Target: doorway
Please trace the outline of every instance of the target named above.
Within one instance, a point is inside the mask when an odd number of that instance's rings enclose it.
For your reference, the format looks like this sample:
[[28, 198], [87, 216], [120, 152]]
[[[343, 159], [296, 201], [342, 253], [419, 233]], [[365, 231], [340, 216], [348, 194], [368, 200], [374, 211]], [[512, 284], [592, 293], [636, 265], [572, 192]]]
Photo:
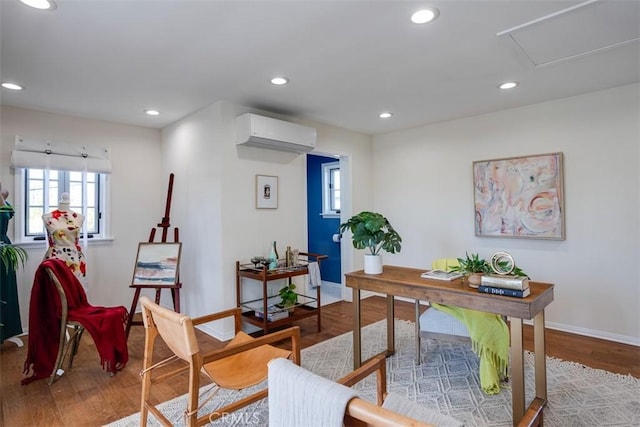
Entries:
[[339, 235], [340, 215], [341, 209], [340, 160], [335, 157], [307, 154], [307, 231], [308, 251], [312, 253], [325, 254], [329, 257], [320, 263], [320, 268], [322, 280], [322, 301], [323, 305], [342, 300], [342, 282], [341, 251]]

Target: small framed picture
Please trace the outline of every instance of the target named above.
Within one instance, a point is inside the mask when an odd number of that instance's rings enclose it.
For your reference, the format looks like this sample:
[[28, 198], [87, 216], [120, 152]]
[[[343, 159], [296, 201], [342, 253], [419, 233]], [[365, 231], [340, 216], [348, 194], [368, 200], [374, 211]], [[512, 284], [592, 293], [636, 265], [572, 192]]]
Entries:
[[277, 209], [278, 205], [278, 177], [276, 176], [256, 175], [256, 209]]
[[170, 286], [175, 286], [179, 279], [179, 266], [181, 250], [181, 243], [139, 243], [137, 257], [133, 276], [132, 285], [154, 285], [155, 287]]

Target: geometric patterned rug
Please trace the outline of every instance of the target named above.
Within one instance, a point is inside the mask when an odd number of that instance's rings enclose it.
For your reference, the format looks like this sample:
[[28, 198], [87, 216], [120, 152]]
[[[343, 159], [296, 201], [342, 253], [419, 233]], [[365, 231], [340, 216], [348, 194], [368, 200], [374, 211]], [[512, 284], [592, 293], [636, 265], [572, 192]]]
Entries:
[[[467, 426], [489, 426], [494, 427], [511, 426], [511, 394], [508, 383], [504, 383], [502, 392], [496, 395], [485, 395], [480, 388], [478, 373], [478, 359], [468, 345], [427, 339], [423, 340], [422, 348], [423, 362], [419, 366], [415, 359], [414, 323], [396, 319], [396, 354], [387, 359], [387, 388], [424, 406], [460, 420]], [[548, 403], [544, 410], [544, 422], [547, 427], [596, 426], [640, 426], [640, 379], [589, 368], [579, 364], [547, 357], [547, 389]], [[350, 332], [302, 350], [302, 367], [334, 381], [352, 371], [352, 333]], [[268, 426], [268, 403], [266, 399], [210, 424], [214, 426]], [[384, 350], [386, 345], [386, 320], [362, 328], [362, 354], [365, 359]], [[181, 416], [185, 407], [185, 396], [161, 404], [162, 411], [177, 425], [185, 425]], [[525, 356], [526, 399], [527, 405], [534, 394], [533, 354], [527, 352]], [[354, 387], [363, 398], [375, 401], [375, 379], [372, 375]], [[221, 390], [204, 409], [209, 411], [237, 397], [237, 392], [230, 396]], [[139, 425], [139, 414], [134, 414], [108, 425], [111, 427], [131, 427]], [[150, 414], [149, 426], [159, 425]], [[264, 383], [251, 389], [262, 388]]]

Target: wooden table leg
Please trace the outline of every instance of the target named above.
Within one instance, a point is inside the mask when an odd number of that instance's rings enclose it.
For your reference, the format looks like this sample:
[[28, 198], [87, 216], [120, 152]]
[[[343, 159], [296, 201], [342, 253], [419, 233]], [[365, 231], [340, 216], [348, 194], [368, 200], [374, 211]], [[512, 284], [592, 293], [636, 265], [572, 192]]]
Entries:
[[523, 338], [523, 324], [522, 319], [511, 317], [510, 322], [511, 348], [511, 366], [512, 392], [512, 418], [514, 426], [518, 425], [519, 421], [523, 418], [525, 405], [524, 382], [524, 361]]
[[415, 332], [416, 354], [416, 362], [419, 366], [421, 363], [421, 347], [420, 324], [420, 320], [419, 322], [420, 314], [420, 305], [419, 300], [416, 300], [414, 306], [415, 304]]
[[395, 353], [395, 338], [394, 317], [395, 319], [394, 310], [394, 295], [388, 295], [387, 298], [387, 352], [386, 356], [389, 357]]
[[[545, 332], [545, 319], [544, 310], [543, 310], [534, 317], [534, 335], [535, 367], [535, 378], [536, 398], [543, 400], [540, 403], [542, 407], [546, 406], [547, 400], [547, 386], [546, 363]], [[541, 409], [540, 414], [539, 426], [543, 426], [543, 413]]]
[[361, 355], [361, 319], [360, 290], [356, 288], [353, 288], [352, 292], [354, 312], [353, 340], [353, 348], [354, 366], [354, 370], [360, 367], [362, 362]]
[[317, 302], [316, 301], [317, 309], [317, 317], [316, 315], [317, 321], [317, 332], [321, 332], [321, 295], [320, 286], [317, 286], [316, 290], [316, 294]]
[[535, 362], [536, 393], [536, 397], [544, 399], [546, 402], [547, 396], [546, 358], [545, 337], [545, 322], [544, 309], [534, 317], [534, 340]]

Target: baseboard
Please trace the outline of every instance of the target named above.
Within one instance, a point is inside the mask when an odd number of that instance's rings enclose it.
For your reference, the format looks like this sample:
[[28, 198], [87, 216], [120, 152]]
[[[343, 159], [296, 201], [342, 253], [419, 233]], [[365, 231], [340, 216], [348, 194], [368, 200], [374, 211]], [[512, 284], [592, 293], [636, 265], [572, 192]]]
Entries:
[[[603, 340], [640, 347], [640, 338], [610, 333], [603, 331], [577, 327], [560, 323], [546, 321], [545, 324], [545, 328], [559, 331]], [[416, 300], [403, 297], [395, 297], [396, 300], [413, 303]], [[523, 320], [523, 323], [529, 325], [533, 325], [532, 320]], [[372, 295], [385, 296], [381, 294], [370, 294], [367, 297]], [[420, 302], [425, 305], [425, 300]], [[363, 298], [365, 297], [363, 293]]]
[[328, 287], [341, 289], [342, 287], [343, 286], [339, 283], [322, 280], [322, 286], [324, 287]]
[[552, 322], [546, 322], [546, 328], [568, 333], [590, 337], [598, 339], [620, 343], [640, 347], [640, 338], [611, 333], [603, 331], [594, 330], [583, 328]]
[[[226, 334], [223, 334], [218, 330], [214, 328], [209, 325], [199, 325], [194, 327], [207, 334], [220, 341], [227, 341], [233, 338], [235, 334], [233, 330]], [[256, 331], [257, 330], [261, 329], [256, 327]], [[249, 325], [252, 326], [254, 325]], [[251, 332], [253, 331], [248, 331]]]

